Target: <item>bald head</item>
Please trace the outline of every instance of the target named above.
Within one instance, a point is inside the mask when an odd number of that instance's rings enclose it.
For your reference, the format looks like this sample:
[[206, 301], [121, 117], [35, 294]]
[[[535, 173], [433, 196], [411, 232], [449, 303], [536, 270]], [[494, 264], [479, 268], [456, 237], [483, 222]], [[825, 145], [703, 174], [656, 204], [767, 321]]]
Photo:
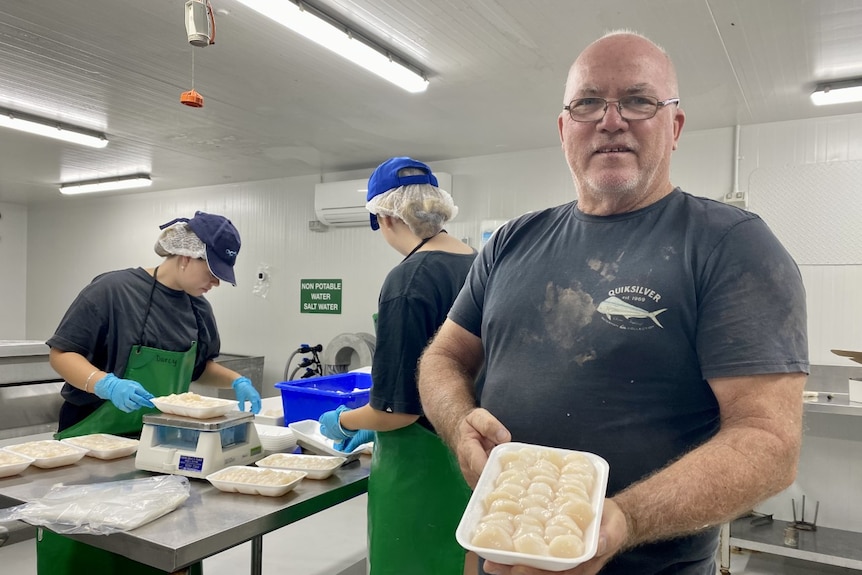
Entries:
[[617, 82], [624, 82], [630, 84], [633, 90], [639, 87], [651, 87], [659, 91], [656, 96], [660, 98], [678, 97], [678, 84], [675, 68], [669, 56], [661, 47], [642, 35], [629, 31], [615, 31], [607, 34], [592, 43], [583, 50], [569, 70], [564, 97], [564, 104], [568, 104], [573, 98], [596, 94], [602, 91], [605, 87], [597, 85], [598, 80], [592, 72], [598, 68], [607, 72], [602, 76]]

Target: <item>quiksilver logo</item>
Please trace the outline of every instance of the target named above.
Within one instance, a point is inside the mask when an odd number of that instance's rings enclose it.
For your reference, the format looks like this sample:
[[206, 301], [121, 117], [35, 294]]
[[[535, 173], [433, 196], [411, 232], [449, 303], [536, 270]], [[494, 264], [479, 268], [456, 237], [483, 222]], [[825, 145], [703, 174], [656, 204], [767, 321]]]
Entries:
[[228, 249], [226, 249], [225, 252], [227, 256], [232, 258], [236, 257], [238, 252], [234, 250]]
[[657, 327], [662, 328], [664, 327], [657, 317], [668, 309], [664, 308], [650, 310], [643, 306], [648, 305], [650, 301], [657, 302], [661, 299], [660, 295], [651, 289], [638, 286], [624, 286], [610, 291], [607, 298], [597, 305], [596, 311], [609, 323], [621, 329], [638, 331]]

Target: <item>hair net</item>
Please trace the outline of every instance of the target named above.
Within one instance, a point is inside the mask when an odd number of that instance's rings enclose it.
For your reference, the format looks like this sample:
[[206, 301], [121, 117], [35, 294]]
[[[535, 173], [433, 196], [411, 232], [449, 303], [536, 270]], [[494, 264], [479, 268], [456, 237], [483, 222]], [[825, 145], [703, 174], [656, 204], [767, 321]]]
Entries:
[[186, 222], [179, 222], [164, 229], [161, 233], [154, 247], [155, 252], [160, 256], [177, 255], [205, 259], [206, 255], [206, 246], [190, 228]]
[[366, 205], [367, 210], [373, 214], [396, 217], [402, 220], [416, 236], [425, 239], [438, 233], [446, 222], [454, 218], [458, 214], [458, 209], [449, 193], [435, 186], [428, 184], [410, 184], [392, 189], [371, 199]]

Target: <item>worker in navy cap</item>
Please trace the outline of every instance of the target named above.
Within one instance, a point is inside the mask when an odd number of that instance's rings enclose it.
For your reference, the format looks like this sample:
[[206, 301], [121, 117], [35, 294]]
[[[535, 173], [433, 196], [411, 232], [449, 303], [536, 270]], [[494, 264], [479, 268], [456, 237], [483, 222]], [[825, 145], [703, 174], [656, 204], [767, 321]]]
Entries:
[[388, 244], [405, 258], [387, 274], [379, 296], [376, 344], [372, 367], [372, 385], [369, 404], [352, 410], [342, 406], [321, 416], [321, 433], [339, 442], [340, 449], [350, 452], [371, 440], [374, 444], [368, 495], [368, 553], [371, 575], [463, 575], [465, 567], [465, 550], [458, 545], [453, 535], [471, 494], [452, 455], [423, 414], [414, 374], [422, 349], [443, 322], [477, 254], [473, 248], [446, 233], [442, 226], [458, 213], [450, 192], [438, 188], [438, 181], [428, 165], [406, 156], [388, 159], [373, 171], [368, 183], [367, 202], [372, 230], [379, 230]]
[[[234, 267], [241, 244], [239, 232], [228, 218], [199, 211], [191, 218], [177, 218], [163, 225], [153, 250], [165, 260], [151, 268], [136, 267], [102, 273], [81, 291], [63, 317], [54, 335], [48, 341], [50, 366], [66, 380], [61, 392], [63, 400], [56, 439], [99, 433], [139, 435], [144, 414], [155, 412], [151, 398], [187, 392], [191, 382], [234, 389], [240, 410], [260, 411], [260, 396], [249, 379], [213, 360], [220, 354], [221, 343], [212, 307], [204, 295], [223, 281], [236, 285]], [[37, 545], [37, 570], [39, 574], [118, 573], [162, 573], [155, 569], [45, 530]]]

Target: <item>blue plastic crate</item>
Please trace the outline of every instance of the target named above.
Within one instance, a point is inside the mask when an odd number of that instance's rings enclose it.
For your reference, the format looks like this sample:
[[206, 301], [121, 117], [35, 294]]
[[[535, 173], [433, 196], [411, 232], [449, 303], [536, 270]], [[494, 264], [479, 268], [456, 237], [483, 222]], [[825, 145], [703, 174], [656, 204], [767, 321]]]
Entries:
[[322, 414], [344, 404], [349, 408], [357, 408], [368, 403], [372, 381], [369, 373], [350, 373], [340, 374], [275, 383], [275, 387], [281, 390], [285, 426], [292, 422], [310, 419], [317, 421]]

